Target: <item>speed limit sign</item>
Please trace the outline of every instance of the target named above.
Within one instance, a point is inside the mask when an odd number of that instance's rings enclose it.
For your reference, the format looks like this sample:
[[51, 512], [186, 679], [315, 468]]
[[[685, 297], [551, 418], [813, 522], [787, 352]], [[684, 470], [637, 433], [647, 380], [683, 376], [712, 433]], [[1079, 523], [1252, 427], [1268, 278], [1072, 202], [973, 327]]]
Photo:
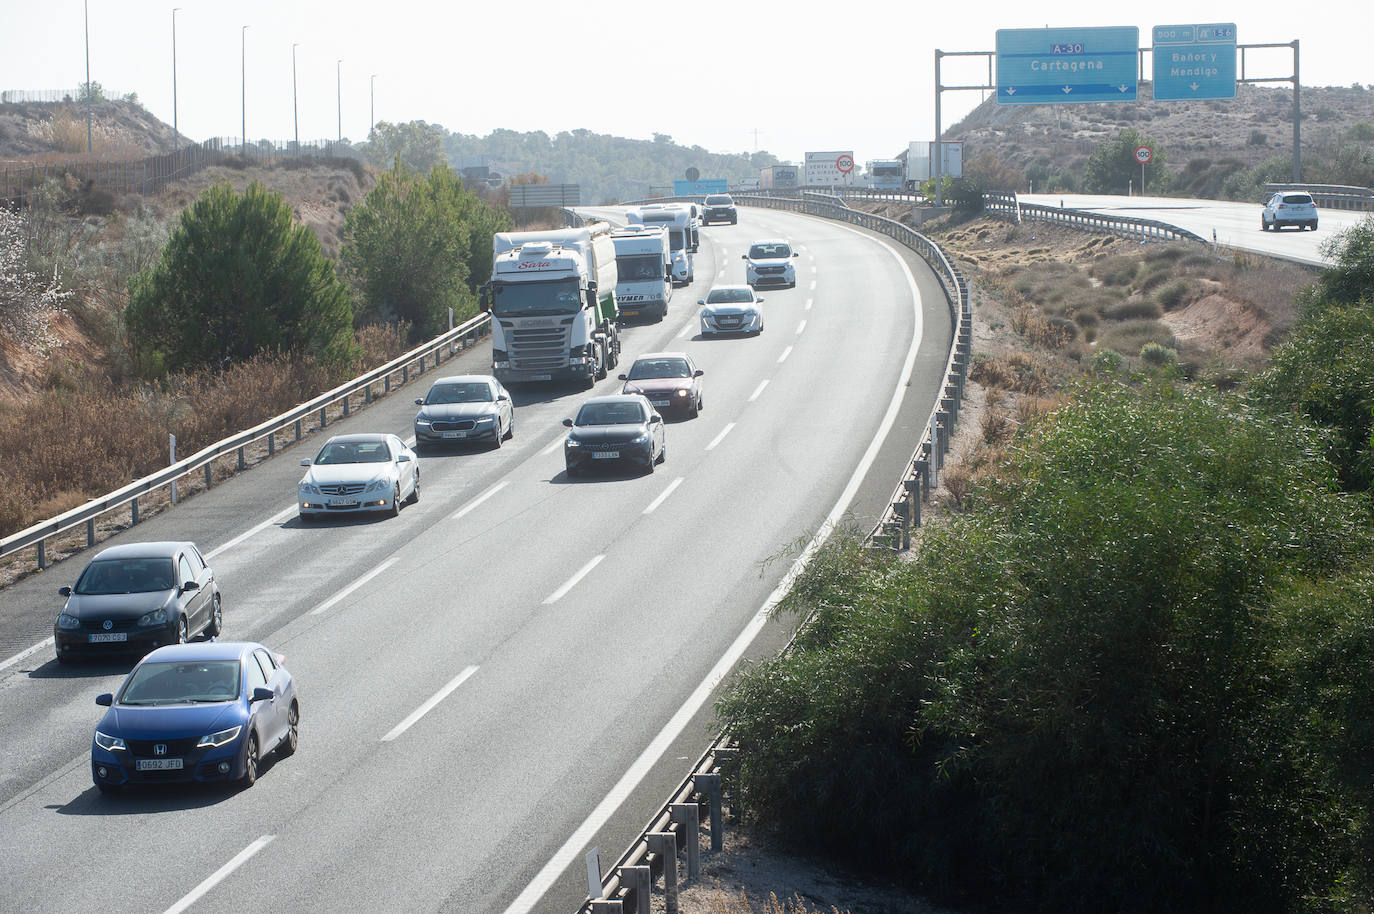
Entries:
[[854, 160], [849, 154], [842, 154], [836, 160], [835, 164], [838, 171], [846, 174], [852, 171], [854, 167]]
[[1150, 147], [1143, 145], [1136, 147], [1134, 155], [1137, 162], [1142, 165], [1148, 164], [1152, 158], [1152, 151]]

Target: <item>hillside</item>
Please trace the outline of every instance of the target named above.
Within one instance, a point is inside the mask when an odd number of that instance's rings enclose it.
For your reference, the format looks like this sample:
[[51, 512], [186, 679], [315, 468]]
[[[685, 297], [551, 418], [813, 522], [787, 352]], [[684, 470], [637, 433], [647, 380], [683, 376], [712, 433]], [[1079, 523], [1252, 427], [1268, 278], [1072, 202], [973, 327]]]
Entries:
[[[1140, 100], [1134, 103], [1048, 106], [998, 106], [991, 97], [957, 124], [945, 130], [944, 139], [963, 141], [965, 162], [987, 151], [1022, 171], [1038, 164], [1059, 171], [1080, 173], [1089, 156], [1101, 142], [1130, 127], [1162, 144], [1170, 171], [1177, 173], [1226, 160], [1247, 168], [1274, 158], [1292, 157], [1292, 89], [1239, 85], [1234, 100], [1154, 102], [1151, 82], [1140, 83]], [[1358, 87], [1303, 87], [1301, 94], [1304, 177], [1310, 181], [1321, 181], [1322, 168], [1332, 157], [1337, 143], [1348, 138], [1356, 124], [1374, 124], [1374, 90]]]
[[[84, 104], [72, 102], [40, 103], [0, 103], [0, 160], [46, 161], [87, 156], [87, 112]], [[94, 102], [91, 111], [90, 145], [93, 157], [104, 159], [130, 159], [170, 153], [173, 148], [173, 129], [133, 101], [104, 99]], [[192, 142], [182, 137], [182, 144]]]

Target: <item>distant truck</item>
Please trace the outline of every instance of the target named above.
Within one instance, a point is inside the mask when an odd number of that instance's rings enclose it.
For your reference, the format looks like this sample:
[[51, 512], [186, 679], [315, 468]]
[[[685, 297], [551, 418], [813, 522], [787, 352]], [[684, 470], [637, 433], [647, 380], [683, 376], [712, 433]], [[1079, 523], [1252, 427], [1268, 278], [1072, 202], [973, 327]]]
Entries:
[[668, 232], [663, 226], [632, 225], [612, 232], [611, 237], [615, 251], [618, 278], [615, 293], [620, 314], [625, 319], [643, 316], [661, 320], [666, 316], [673, 289], [672, 280], [672, 253], [669, 247]]
[[496, 233], [493, 237], [493, 267], [490, 281], [481, 289], [481, 304], [492, 316], [492, 373], [503, 383], [577, 381], [589, 389], [618, 363], [621, 346], [618, 330], [619, 316], [615, 295], [618, 279], [616, 256], [608, 223], [593, 223], [583, 227], [549, 231]]
[[793, 189], [799, 186], [799, 166], [787, 165], [775, 165], [762, 168], [760, 172], [760, 185], [762, 190], [776, 190]]
[[626, 213], [629, 224], [657, 225], [667, 230], [671, 255], [673, 281], [682, 286], [694, 282], [694, 265], [691, 248], [692, 216], [688, 210], [678, 207], [659, 204], [647, 204]]
[[871, 160], [866, 163], [867, 184], [871, 189], [883, 191], [899, 191], [903, 189], [905, 181], [905, 166], [903, 161], [898, 159], [890, 160]]

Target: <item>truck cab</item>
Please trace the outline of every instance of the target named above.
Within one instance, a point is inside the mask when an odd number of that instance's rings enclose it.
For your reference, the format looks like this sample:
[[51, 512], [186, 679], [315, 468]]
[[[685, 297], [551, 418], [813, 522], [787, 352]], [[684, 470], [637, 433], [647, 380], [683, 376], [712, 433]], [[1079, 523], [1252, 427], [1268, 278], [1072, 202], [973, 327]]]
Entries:
[[661, 226], [632, 225], [612, 232], [611, 238], [615, 248], [618, 277], [616, 292], [617, 306], [623, 318], [650, 317], [658, 321], [666, 317], [668, 305], [672, 295], [672, 253], [669, 247], [668, 232]]
[[658, 204], [648, 204], [626, 213], [630, 225], [660, 226], [667, 231], [672, 261], [672, 280], [679, 285], [687, 285], [694, 281], [694, 267], [691, 242], [692, 218], [689, 211], [683, 208]]

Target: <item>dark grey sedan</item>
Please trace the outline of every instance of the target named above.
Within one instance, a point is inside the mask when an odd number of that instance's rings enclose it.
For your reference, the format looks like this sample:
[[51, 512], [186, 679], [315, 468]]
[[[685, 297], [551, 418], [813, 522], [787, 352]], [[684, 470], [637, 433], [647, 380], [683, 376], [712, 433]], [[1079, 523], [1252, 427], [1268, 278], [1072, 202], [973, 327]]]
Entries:
[[443, 378], [436, 380], [424, 398], [417, 398], [414, 403], [421, 407], [414, 420], [414, 427], [417, 451], [426, 445], [449, 444], [476, 440], [487, 441], [498, 447], [514, 434], [514, 411], [510, 395], [496, 378], [485, 375], [464, 375]]
[[563, 424], [569, 429], [564, 445], [566, 473], [570, 477], [575, 477], [592, 468], [629, 465], [639, 467], [649, 473], [666, 458], [666, 445], [662, 418], [642, 394], [622, 394], [590, 398], [582, 404], [575, 419], [565, 419]]
[[163, 645], [188, 642], [194, 635], [218, 636], [224, 627], [221, 598], [214, 574], [195, 545], [190, 542], [149, 542], [112, 547], [99, 552], [72, 585], [58, 590], [67, 600], [54, 625], [56, 656], [61, 663], [83, 656], [129, 653], [141, 655]]

